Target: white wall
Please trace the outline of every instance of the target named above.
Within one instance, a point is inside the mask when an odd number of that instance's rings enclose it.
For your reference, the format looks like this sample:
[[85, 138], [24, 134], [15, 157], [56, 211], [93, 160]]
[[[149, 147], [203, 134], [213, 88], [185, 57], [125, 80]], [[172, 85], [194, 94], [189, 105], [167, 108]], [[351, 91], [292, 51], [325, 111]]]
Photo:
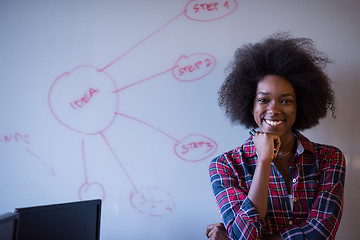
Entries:
[[[102, 239], [205, 239], [205, 225], [221, 220], [208, 181], [207, 167], [212, 158], [242, 143], [248, 136], [248, 129], [231, 125], [217, 105], [217, 91], [224, 78], [224, 71], [236, 48], [245, 43], [257, 41], [276, 31], [289, 31], [295, 36], [313, 38], [320, 49], [336, 62], [327, 69], [333, 81], [337, 99], [337, 119], [326, 118], [315, 128], [304, 132], [310, 139], [339, 147], [347, 156], [347, 173], [344, 214], [337, 239], [355, 239], [360, 196], [356, 185], [359, 180], [360, 162], [358, 121], [360, 110], [356, 102], [360, 84], [358, 80], [360, 65], [359, 1], [343, 0], [291, 1], [280, 0], [266, 1], [228, 1], [229, 8], [224, 7], [224, 0], [202, 2], [219, 2], [218, 11], [214, 7], [194, 13], [194, 3], [186, 1], [123, 1], [107, 0], [47, 1], [43, 0], [19, 1], [2, 0], [0, 4], [0, 63], [1, 69], [0, 92], [0, 213], [19, 207], [73, 201], [97, 197], [103, 198]], [[198, 67], [190, 72], [180, 69], [200, 61]]]

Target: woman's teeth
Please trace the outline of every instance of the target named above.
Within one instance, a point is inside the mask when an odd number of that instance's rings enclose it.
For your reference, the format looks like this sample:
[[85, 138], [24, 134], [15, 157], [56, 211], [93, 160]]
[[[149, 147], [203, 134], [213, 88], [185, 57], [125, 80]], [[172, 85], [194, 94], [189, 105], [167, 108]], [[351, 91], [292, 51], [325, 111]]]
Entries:
[[283, 121], [279, 121], [265, 120], [266, 123], [272, 126], [277, 126], [281, 124], [282, 122], [283, 124]]

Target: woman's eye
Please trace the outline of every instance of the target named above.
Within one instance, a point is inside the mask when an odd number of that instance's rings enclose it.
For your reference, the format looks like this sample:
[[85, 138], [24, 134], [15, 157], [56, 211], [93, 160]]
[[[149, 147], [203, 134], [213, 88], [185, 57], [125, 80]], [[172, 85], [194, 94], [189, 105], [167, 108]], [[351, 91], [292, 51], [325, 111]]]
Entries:
[[268, 103], [268, 99], [263, 98], [259, 98], [258, 101], [258, 102], [263, 103]]
[[288, 99], [283, 99], [281, 102], [284, 104], [288, 104], [292, 103], [292, 100]]

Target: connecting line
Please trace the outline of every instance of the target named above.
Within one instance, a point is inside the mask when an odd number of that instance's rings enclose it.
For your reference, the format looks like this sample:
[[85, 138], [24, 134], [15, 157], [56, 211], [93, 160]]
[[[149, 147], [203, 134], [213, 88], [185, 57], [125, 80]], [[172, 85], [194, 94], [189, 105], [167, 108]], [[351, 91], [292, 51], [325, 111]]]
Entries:
[[105, 142], [108, 147], [112, 153], [118, 163], [122, 169], [128, 179], [130, 183], [134, 189], [137, 194], [139, 192], [137, 188], [134, 183], [129, 174], [122, 163], [121, 162], [120, 160], [113, 150], [103, 133], [104, 132], [99, 132], [100, 136], [101, 135]]
[[115, 112], [117, 113], [114, 114], [126, 117], [141, 123], [153, 129], [154, 129], [159, 132], [174, 140], [176, 143], [180, 143], [180, 141], [167, 133], [166, 132], [155, 127], [141, 120], [124, 114], [120, 113]]
[[116, 93], [125, 89], [133, 86], [144, 82], [151, 79], [159, 76], [163, 74], [167, 73], [171, 71], [175, 68], [177, 67], [175, 66], [171, 68], [162, 72], [158, 73], [144, 79], [134, 83], [128, 85], [122, 88], [118, 89], [112, 92], [115, 93]]
[[51, 175], [55, 176], [55, 172], [52, 166], [50, 166], [42, 159], [33, 152], [30, 150], [26, 148], [25, 150], [29, 153], [34, 157], [37, 159], [48, 169], [51, 174]]
[[156, 34], [162, 30], [166, 27], [171, 23], [181, 16], [184, 15], [185, 12], [183, 10], [182, 12], [168, 22], [162, 26], [157, 30], [149, 35], [149, 36], [142, 40], [126, 51], [121, 55], [114, 60], [109, 64], [103, 68], [96, 71], [100, 72], [105, 70], [111, 66], [123, 57], [129, 53], [137, 47], [143, 43], [147, 40], [148, 40]]
[[84, 139], [82, 139], [81, 143], [82, 153], [82, 157], [84, 172], [85, 179], [85, 183], [88, 184], [87, 168], [85, 157], [85, 152]]

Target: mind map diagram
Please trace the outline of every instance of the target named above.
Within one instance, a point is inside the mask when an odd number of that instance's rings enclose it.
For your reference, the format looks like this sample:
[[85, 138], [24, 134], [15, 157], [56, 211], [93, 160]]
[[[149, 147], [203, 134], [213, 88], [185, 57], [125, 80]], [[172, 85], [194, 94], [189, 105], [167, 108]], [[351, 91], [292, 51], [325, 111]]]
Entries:
[[[191, 0], [185, 5], [181, 12], [148, 36], [131, 47], [104, 67], [100, 67], [89, 65], [80, 65], [67, 72], [61, 74], [52, 82], [48, 95], [48, 103], [51, 113], [62, 126], [80, 134], [100, 136], [116, 161], [132, 188], [129, 198], [131, 206], [138, 211], [149, 216], [165, 216], [174, 212], [175, 204], [171, 195], [168, 191], [155, 187], [140, 188], [134, 181], [120, 158], [115, 152], [111, 143], [104, 134], [111, 126], [118, 117], [123, 117], [148, 127], [159, 133], [164, 135], [174, 142], [173, 151], [178, 159], [188, 162], [197, 162], [207, 159], [217, 151], [217, 143], [209, 137], [199, 133], [190, 133], [180, 137], [175, 137], [155, 126], [138, 118], [122, 113], [119, 107], [119, 95], [127, 89], [151, 80], [165, 74], [171, 74], [171, 78], [185, 84], [191, 82], [200, 80], [209, 75], [214, 69], [216, 65], [216, 58], [209, 53], [197, 52], [191, 54], [179, 56], [179, 58], [174, 60], [173, 64], [153, 75], [119, 88], [117, 86], [116, 78], [110, 75], [107, 70], [113, 67], [119, 60], [176, 21], [181, 17], [185, 16], [188, 21], [194, 21], [207, 22], [216, 21], [230, 15], [238, 8], [237, 0], [219, 0], [215, 1], [205, 0]], [[86, 169], [86, 142], [82, 138], [81, 143], [82, 162], [85, 178], [78, 191], [79, 199], [85, 199], [88, 192], [97, 192], [104, 201], [106, 197], [106, 188], [99, 182], [91, 182]], [[35, 153], [27, 147], [26, 151], [48, 168], [51, 174], [55, 176], [55, 170], [50, 166]], [[20, 141], [29, 142], [29, 135], [17, 133], [13, 136]]]

